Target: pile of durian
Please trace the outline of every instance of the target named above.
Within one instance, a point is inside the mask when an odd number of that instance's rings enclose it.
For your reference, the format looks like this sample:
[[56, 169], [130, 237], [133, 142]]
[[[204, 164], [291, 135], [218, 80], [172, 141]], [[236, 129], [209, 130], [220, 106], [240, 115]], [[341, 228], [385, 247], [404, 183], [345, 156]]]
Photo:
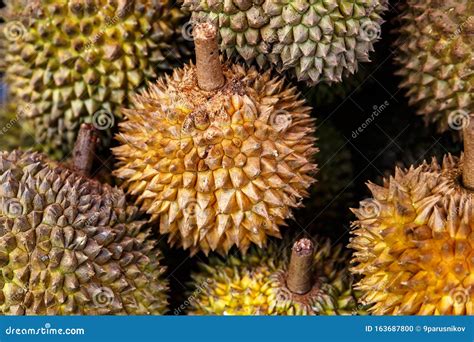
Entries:
[[[176, 2], [165, 0], [4, 0], [0, 20], [0, 315], [474, 315], [474, 3], [470, 0], [407, 0], [394, 7], [386, 0], [187, 0]], [[372, 177], [368, 193], [361, 183]]]

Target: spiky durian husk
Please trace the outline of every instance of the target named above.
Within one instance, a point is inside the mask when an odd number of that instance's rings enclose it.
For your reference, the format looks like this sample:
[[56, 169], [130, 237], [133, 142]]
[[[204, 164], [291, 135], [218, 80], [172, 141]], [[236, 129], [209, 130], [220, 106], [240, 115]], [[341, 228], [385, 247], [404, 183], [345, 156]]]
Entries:
[[60, 165], [53, 164], [37, 153], [14, 151], [0, 154], [0, 219], [2, 230], [0, 235], [1, 294], [0, 313], [20, 315], [119, 314], [159, 314], [164, 312], [167, 304], [166, 294], [167, 282], [161, 278], [164, 268], [159, 264], [160, 255], [141, 229], [144, 223], [135, 219], [137, 208], [126, 204], [124, 192], [80, 176]]
[[353, 258], [355, 265], [351, 271], [364, 277], [355, 287], [363, 291], [362, 303], [373, 304], [371, 310], [376, 314], [395, 314], [400, 315], [419, 314], [423, 315], [442, 314], [473, 314], [474, 292], [474, 282], [472, 250], [474, 246], [472, 225], [474, 221], [472, 203], [473, 197], [472, 192], [464, 189], [460, 183], [462, 162], [448, 154], [440, 166], [434, 158], [431, 164], [425, 163], [417, 168], [397, 169], [394, 177], [386, 179], [383, 187], [368, 183], [373, 197], [362, 202], [360, 208], [354, 211], [358, 219], [354, 224], [353, 237], [349, 246], [355, 250]]
[[183, 7], [191, 10], [195, 21], [209, 21], [218, 23], [221, 41], [221, 47], [229, 56], [238, 55], [248, 63], [255, 62], [262, 67], [272, 64], [280, 71], [288, 71], [299, 80], [312, 84], [324, 81], [329, 83], [341, 81], [343, 75], [348, 75], [357, 71], [357, 62], [369, 61], [368, 53], [373, 50], [373, 44], [378, 38], [382, 21], [381, 15], [386, 10], [387, 0], [330, 1], [310, 0], [297, 1], [289, 0], [276, 1], [272, 0], [242, 0], [221, 1], [199, 0], [184, 0]]
[[474, 113], [474, 57], [473, 53], [474, 43], [474, 2], [470, 0], [408, 0], [404, 6], [399, 18], [398, 39], [395, 44], [398, 50], [395, 59], [400, 65], [398, 73], [404, 78], [400, 86], [406, 89], [409, 103], [418, 106], [418, 114], [423, 115], [426, 123], [436, 123], [438, 129], [441, 133], [449, 128], [449, 120], [455, 126], [460, 124], [456, 121]]
[[351, 289], [352, 280], [347, 264], [348, 253], [339, 245], [332, 247], [329, 239], [320, 239], [314, 259], [314, 269], [315, 285], [306, 296], [294, 294], [286, 287], [286, 276], [289, 254], [285, 251], [290, 250], [290, 245], [283, 244], [283, 250], [271, 244], [265, 249], [251, 248], [247, 254], [236, 256], [232, 255], [224, 259], [214, 256], [210, 258], [208, 263], [199, 263], [200, 271], [192, 274], [192, 292], [189, 298], [190, 306], [189, 313], [195, 315], [323, 315], [363, 313], [363, 307], [357, 307], [356, 293]]
[[27, 121], [23, 119], [28, 108], [21, 108], [10, 102], [5, 103], [0, 103], [0, 151], [11, 151], [17, 148], [31, 148], [35, 146], [34, 138], [33, 136], [34, 132]]
[[182, 16], [177, 8], [171, 9], [168, 0], [40, 0], [30, 2], [22, 13], [14, 8], [14, 1], [9, 1], [2, 14], [7, 22], [1, 26], [8, 48], [5, 59], [6, 67], [6, 79], [10, 86], [12, 97], [18, 102], [22, 101], [32, 107], [30, 117], [36, 133], [36, 139], [48, 153], [60, 151], [65, 155], [72, 150], [80, 124], [84, 122], [94, 122], [102, 132], [104, 146], [108, 145], [115, 122], [121, 118], [118, 108], [126, 102], [129, 94], [134, 91], [146, 80], [155, 78], [158, 73], [169, 69], [180, 57], [178, 46], [184, 46], [178, 38]]
[[302, 197], [307, 195], [307, 189], [314, 180], [310, 175], [317, 169], [310, 159], [317, 150], [314, 146], [314, 120], [310, 116], [310, 111], [293, 86], [288, 88], [281, 79], [271, 77], [270, 72], [260, 73], [253, 68], [249, 70], [237, 65], [224, 66], [226, 85], [214, 92], [203, 91], [198, 87], [195, 67], [191, 65], [175, 71], [172, 77], [160, 80], [147, 91], [134, 98], [135, 109], [124, 110], [126, 120], [120, 124], [119, 146], [113, 149], [120, 164], [114, 174], [123, 180], [128, 193], [137, 197], [137, 203], [152, 216], [152, 220], [160, 219], [160, 233], [169, 234], [169, 243], [191, 249], [192, 254], [200, 249], [206, 253], [213, 249], [225, 254], [235, 244], [244, 252], [252, 242], [264, 246], [268, 236], [280, 236], [279, 227], [291, 213], [291, 208], [300, 206]]

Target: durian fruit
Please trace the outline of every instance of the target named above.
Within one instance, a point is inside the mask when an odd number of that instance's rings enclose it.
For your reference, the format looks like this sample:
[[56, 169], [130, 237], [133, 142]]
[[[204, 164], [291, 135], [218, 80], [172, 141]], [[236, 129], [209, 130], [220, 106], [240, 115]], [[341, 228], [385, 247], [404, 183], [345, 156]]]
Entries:
[[133, 92], [147, 80], [153, 79], [160, 73], [171, 68], [181, 58], [179, 47], [184, 45], [178, 37], [181, 33], [181, 23], [184, 19], [183, 14], [166, 0], [40, 0], [27, 2], [21, 12], [17, 9], [15, 0], [6, 2], [6, 7], [0, 14], [6, 21], [0, 28], [3, 33], [3, 43], [8, 45], [5, 53], [6, 75], [12, 97], [18, 102], [23, 102], [33, 107], [30, 116], [36, 135], [36, 139], [48, 153], [60, 151], [64, 156], [71, 151], [81, 122], [93, 123], [101, 132], [104, 147], [108, 146], [115, 123], [121, 119], [119, 107], [127, 102], [129, 94]]
[[395, 59], [400, 66], [398, 73], [403, 79], [401, 86], [406, 89], [410, 104], [417, 106], [419, 115], [423, 115], [426, 123], [436, 123], [439, 133], [450, 129], [461, 130], [462, 120], [474, 112], [474, 57], [473, 53], [474, 45], [474, 2], [470, 0], [428, 0], [424, 1], [414, 0], [409, 0], [403, 5], [399, 20], [398, 39], [395, 44], [397, 51]]
[[344, 251], [342, 245], [332, 246], [329, 239], [320, 239], [314, 248], [312, 241], [303, 237], [292, 246], [290, 262], [288, 260], [290, 246], [284, 245], [283, 251], [271, 244], [267, 249], [251, 248], [246, 255], [233, 256], [223, 259], [216, 256], [210, 257], [209, 263], [199, 263], [200, 271], [192, 274], [192, 292], [189, 298], [190, 307], [189, 314], [194, 315], [326, 315], [363, 313], [363, 308], [357, 306], [356, 294], [351, 288], [352, 280], [347, 263], [348, 252]]
[[0, 151], [11, 151], [17, 148], [31, 148], [35, 147], [34, 132], [26, 120], [24, 120], [26, 113], [30, 108], [28, 107], [21, 107], [10, 102], [0, 103]]
[[359, 209], [353, 210], [359, 220], [354, 222], [353, 237], [349, 246], [355, 250], [353, 258], [353, 272], [363, 277], [355, 287], [363, 292], [362, 303], [374, 305], [370, 309], [374, 314], [387, 315], [410, 315], [414, 314], [427, 315], [439, 314], [444, 315], [474, 315], [474, 260], [472, 252], [474, 245], [473, 232], [474, 212], [473, 207], [474, 191], [474, 122], [464, 130], [465, 154], [458, 159], [449, 154], [445, 156], [441, 165], [434, 159], [430, 164], [425, 162], [420, 166], [407, 169], [396, 169], [395, 176], [385, 179], [383, 187], [370, 183], [368, 185], [373, 197], [362, 201]]
[[92, 151], [86, 148], [92, 141], [90, 126], [85, 126], [80, 132], [75, 151], [74, 169], [69, 169], [63, 165], [51, 161], [45, 156], [35, 152], [22, 152], [18, 150], [0, 153], [0, 254], [1, 314], [34, 315], [161, 314], [167, 309], [167, 281], [162, 278], [164, 267], [160, 265], [160, 255], [142, 229], [144, 221], [137, 220], [137, 208], [125, 202], [125, 194], [120, 190], [100, 183], [85, 176]]
[[192, 254], [200, 250], [206, 253], [213, 250], [226, 254], [234, 244], [244, 252], [252, 242], [262, 247], [269, 236], [280, 236], [279, 227], [291, 214], [291, 208], [301, 206], [301, 200], [308, 194], [306, 190], [314, 180], [311, 175], [317, 170], [311, 159], [317, 150], [314, 146], [314, 120], [310, 116], [310, 108], [306, 106], [294, 87], [288, 87], [282, 79], [270, 77], [270, 72], [262, 73], [233, 64], [220, 65], [215, 29], [210, 23], [203, 23], [195, 27], [197, 66], [189, 65], [175, 71], [172, 76], [160, 80], [146, 91], [134, 97], [134, 108], [123, 110], [126, 120], [120, 124], [119, 146], [112, 150], [119, 162], [115, 175], [121, 179], [128, 193], [136, 198], [136, 203], [151, 216], [153, 221], [160, 220], [160, 233], [169, 234], [169, 244], [190, 248]]
[[328, 83], [340, 82], [342, 78], [357, 71], [358, 62], [369, 61], [369, 52], [373, 50], [373, 43], [378, 40], [381, 32], [380, 27], [383, 21], [381, 16], [387, 8], [388, 0], [360, 0], [356, 1], [318, 0], [278, 0], [238, 0], [222, 1], [200, 0], [184, 0], [183, 7], [193, 12], [192, 19], [198, 22], [204, 21], [218, 23], [221, 47], [229, 56], [237, 55], [248, 63], [256, 62], [260, 67], [275, 66], [280, 72], [287, 71], [298, 79], [312, 85], [324, 81]]

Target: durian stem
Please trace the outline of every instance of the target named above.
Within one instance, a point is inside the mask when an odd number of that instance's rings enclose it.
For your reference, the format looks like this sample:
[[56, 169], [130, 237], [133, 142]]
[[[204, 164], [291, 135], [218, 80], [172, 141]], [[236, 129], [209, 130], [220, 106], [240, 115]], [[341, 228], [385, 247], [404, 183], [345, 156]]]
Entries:
[[470, 116], [468, 120], [468, 126], [467, 124], [463, 131], [464, 149], [463, 164], [462, 177], [463, 185], [468, 189], [474, 191], [474, 117]]
[[219, 57], [219, 51], [217, 39], [217, 30], [211, 23], [199, 23], [194, 26], [193, 32], [196, 55], [196, 64], [198, 84], [202, 90], [210, 91], [215, 90], [223, 86], [225, 82], [221, 63]]
[[75, 171], [85, 176], [90, 176], [90, 174], [95, 155], [95, 151], [98, 139], [95, 130], [95, 128], [90, 124], [85, 123], [81, 125], [74, 147], [73, 152], [73, 161], [72, 166]]
[[314, 246], [311, 240], [303, 238], [293, 244], [292, 250], [286, 283], [289, 290], [294, 293], [302, 295], [310, 291], [312, 287], [312, 270], [314, 255]]

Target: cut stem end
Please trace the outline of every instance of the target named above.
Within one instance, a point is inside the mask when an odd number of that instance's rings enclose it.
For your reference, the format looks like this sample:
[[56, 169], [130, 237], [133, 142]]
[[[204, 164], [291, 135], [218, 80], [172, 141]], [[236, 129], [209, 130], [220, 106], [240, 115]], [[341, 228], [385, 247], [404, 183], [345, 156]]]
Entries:
[[221, 87], [225, 84], [225, 80], [219, 56], [219, 51], [217, 39], [217, 29], [211, 23], [199, 23], [194, 26], [193, 32], [196, 55], [196, 64], [198, 84], [200, 88], [206, 91], [210, 91], [215, 90]]
[[91, 124], [85, 124], [85, 123], [81, 125], [73, 151], [73, 158], [72, 167], [74, 171], [83, 175], [84, 176], [90, 176], [95, 155], [95, 151], [98, 140], [95, 129]]
[[312, 270], [314, 255], [314, 246], [310, 239], [304, 238], [299, 240], [293, 245], [292, 250], [288, 272], [287, 280], [287, 287], [291, 292], [302, 295], [310, 291], [312, 287], [313, 277]]

